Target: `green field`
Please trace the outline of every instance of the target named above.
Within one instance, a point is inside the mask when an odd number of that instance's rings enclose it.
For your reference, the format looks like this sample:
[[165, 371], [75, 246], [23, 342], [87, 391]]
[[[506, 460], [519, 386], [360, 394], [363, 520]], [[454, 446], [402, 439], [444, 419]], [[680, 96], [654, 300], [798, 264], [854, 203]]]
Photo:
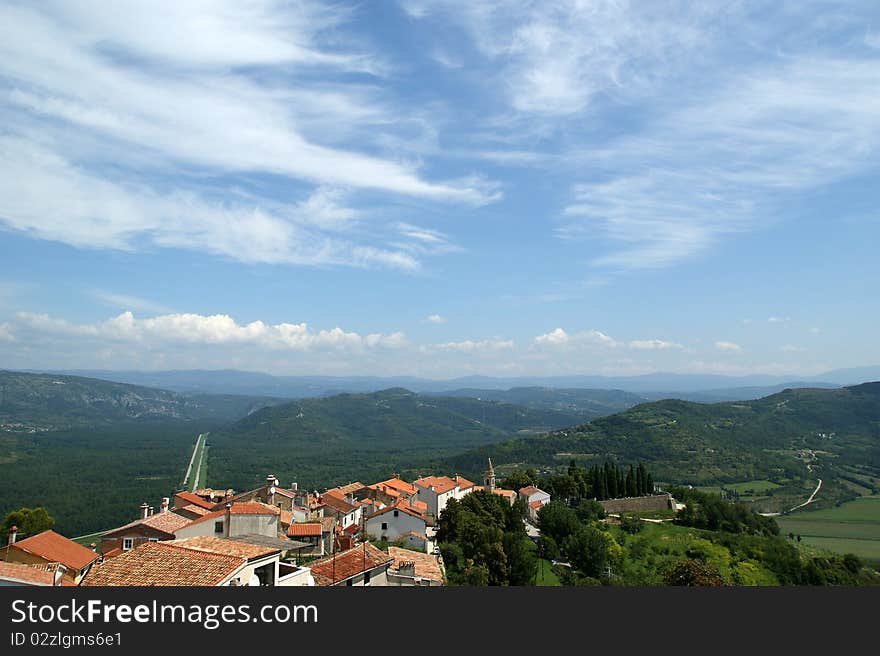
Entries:
[[808, 545], [838, 553], [852, 553], [860, 557], [873, 561], [880, 561], [880, 497], [860, 497], [835, 508], [812, 511], [797, 512], [788, 516], [776, 518], [782, 534], [792, 533], [801, 536], [803, 541]]
[[755, 480], [740, 483], [726, 484], [722, 487], [726, 489], [734, 491], [740, 494], [758, 494], [782, 487], [779, 485], [768, 480]]
[[539, 561], [535, 579], [535, 586], [560, 586], [562, 585], [557, 575], [553, 570], [551, 561], [541, 559]]

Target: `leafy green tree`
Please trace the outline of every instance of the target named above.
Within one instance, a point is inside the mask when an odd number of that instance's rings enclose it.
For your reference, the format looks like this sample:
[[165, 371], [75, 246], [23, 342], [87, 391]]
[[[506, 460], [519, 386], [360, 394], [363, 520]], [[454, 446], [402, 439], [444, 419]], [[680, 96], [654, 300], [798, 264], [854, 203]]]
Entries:
[[547, 560], [557, 560], [560, 555], [559, 547], [554, 539], [548, 535], [542, 533], [538, 539], [537, 545], [539, 556]]
[[534, 469], [528, 469], [522, 470], [518, 469], [513, 471], [510, 475], [500, 481], [498, 486], [503, 489], [507, 489], [516, 491], [524, 487], [538, 484], [538, 479], [537, 474]]
[[609, 542], [603, 532], [591, 526], [581, 526], [576, 533], [570, 535], [563, 541], [562, 549], [571, 564], [582, 573], [589, 577], [599, 578], [605, 575], [610, 559]]
[[593, 499], [582, 499], [575, 509], [575, 513], [581, 522], [587, 523], [599, 520], [605, 518], [606, 514], [604, 507]]
[[538, 511], [538, 527], [543, 535], [549, 536], [558, 544], [562, 544], [565, 539], [577, 531], [581, 525], [574, 510], [566, 506], [562, 501], [552, 500]]
[[641, 531], [643, 527], [643, 523], [637, 516], [629, 514], [622, 513], [620, 517], [620, 528], [625, 532], [631, 534], [635, 534]]
[[30, 508], [24, 507], [18, 510], [9, 512], [0, 528], [3, 538], [5, 544], [8, 539], [12, 526], [16, 526], [20, 537], [29, 537], [37, 534], [49, 529], [55, 524], [55, 520], [48, 513], [45, 508], [41, 507]]

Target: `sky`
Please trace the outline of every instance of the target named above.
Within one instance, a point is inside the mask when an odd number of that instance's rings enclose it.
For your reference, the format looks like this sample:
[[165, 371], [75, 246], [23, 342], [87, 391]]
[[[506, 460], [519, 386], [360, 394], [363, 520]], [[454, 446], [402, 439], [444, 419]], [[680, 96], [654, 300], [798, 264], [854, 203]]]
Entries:
[[880, 5], [876, 2], [627, 2], [622, 0], [299, 2], [240, 0], [0, 2], [0, 367], [20, 369], [238, 369], [279, 374], [462, 376], [678, 373], [813, 375], [830, 369], [880, 364]]

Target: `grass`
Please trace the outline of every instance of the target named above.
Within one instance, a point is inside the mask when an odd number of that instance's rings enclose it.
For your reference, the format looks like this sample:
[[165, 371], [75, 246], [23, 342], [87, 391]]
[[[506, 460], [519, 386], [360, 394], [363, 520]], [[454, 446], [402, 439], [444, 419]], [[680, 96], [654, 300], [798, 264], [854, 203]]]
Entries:
[[553, 570], [552, 564], [550, 561], [543, 559], [539, 559], [538, 567], [535, 578], [535, 586], [561, 586], [562, 584], [559, 578]]
[[729, 484], [723, 485], [726, 489], [731, 490], [740, 494], [759, 494], [764, 492], [783, 487], [768, 480], [754, 480], [745, 482]]
[[837, 553], [852, 553], [860, 557], [873, 561], [880, 560], [880, 497], [872, 496], [859, 498], [836, 507], [821, 510], [797, 512], [777, 519], [781, 534], [793, 533], [800, 536], [806, 544]]

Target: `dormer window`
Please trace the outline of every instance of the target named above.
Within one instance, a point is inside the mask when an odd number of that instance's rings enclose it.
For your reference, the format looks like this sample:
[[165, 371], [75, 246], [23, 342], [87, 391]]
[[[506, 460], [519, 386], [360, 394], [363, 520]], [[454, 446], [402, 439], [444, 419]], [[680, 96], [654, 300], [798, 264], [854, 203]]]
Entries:
[[133, 548], [133, 538], [123, 538], [122, 545], [123, 550], [125, 551], [132, 550]]

